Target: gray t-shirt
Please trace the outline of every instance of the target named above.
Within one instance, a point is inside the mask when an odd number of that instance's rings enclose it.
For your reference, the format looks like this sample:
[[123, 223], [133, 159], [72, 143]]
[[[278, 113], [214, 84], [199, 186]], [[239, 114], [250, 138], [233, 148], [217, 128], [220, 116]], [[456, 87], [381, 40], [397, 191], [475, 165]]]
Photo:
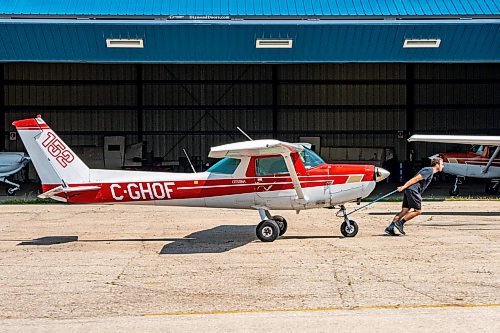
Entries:
[[431, 167], [424, 167], [417, 173], [423, 177], [423, 179], [416, 183], [408, 187], [408, 189], [416, 192], [422, 194], [431, 182], [433, 177], [433, 168]]

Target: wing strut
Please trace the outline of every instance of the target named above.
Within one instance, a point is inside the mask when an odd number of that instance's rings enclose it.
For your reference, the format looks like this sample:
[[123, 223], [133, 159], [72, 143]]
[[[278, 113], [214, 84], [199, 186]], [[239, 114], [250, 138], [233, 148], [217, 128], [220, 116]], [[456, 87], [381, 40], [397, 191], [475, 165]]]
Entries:
[[290, 155], [290, 152], [286, 152], [288, 153], [283, 153], [282, 155], [285, 161], [285, 163], [290, 174], [293, 185], [298, 197], [298, 199], [304, 200], [306, 199], [304, 194], [297, 174]]
[[500, 151], [500, 146], [497, 146], [496, 149], [488, 162], [485, 168], [482, 172], [483, 174], [487, 173], [489, 169], [495, 158], [496, 158]]

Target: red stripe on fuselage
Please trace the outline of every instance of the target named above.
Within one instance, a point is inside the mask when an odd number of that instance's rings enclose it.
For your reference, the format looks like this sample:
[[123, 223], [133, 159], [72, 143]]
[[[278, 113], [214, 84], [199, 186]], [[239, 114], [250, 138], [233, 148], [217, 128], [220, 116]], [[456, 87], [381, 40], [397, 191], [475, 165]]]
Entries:
[[[162, 180], [147, 182], [90, 183], [76, 184], [70, 184], [69, 187], [86, 186], [100, 186], [100, 190], [73, 192], [59, 195], [67, 198], [69, 203], [99, 203], [145, 201], [200, 198], [260, 192], [268, 192], [290, 190], [294, 188], [289, 176], [280, 177], [262, 177], [262, 181], [255, 182], [255, 178], [200, 180], [180, 180]], [[322, 187], [328, 184], [339, 185], [346, 183], [350, 175], [334, 175], [330, 176], [314, 176], [300, 177], [302, 188]], [[45, 184], [42, 189], [45, 192], [60, 185]], [[362, 179], [367, 182], [373, 179]]]

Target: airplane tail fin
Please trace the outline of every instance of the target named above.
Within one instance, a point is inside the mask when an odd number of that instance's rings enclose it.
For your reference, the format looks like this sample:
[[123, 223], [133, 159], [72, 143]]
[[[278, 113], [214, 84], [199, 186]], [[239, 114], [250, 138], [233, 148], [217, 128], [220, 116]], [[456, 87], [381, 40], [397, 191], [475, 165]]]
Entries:
[[43, 185], [56, 185], [79, 184], [89, 182], [90, 170], [83, 162], [50, 128], [42, 119], [39, 115], [37, 118], [33, 118], [15, 121], [12, 123], [16, 127], [41, 180]]

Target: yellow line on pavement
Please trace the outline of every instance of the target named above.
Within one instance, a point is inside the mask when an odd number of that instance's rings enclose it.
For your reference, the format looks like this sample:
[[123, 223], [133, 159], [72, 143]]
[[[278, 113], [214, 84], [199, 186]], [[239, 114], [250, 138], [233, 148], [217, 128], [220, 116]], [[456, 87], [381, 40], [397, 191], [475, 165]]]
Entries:
[[345, 307], [331, 307], [309, 308], [274, 309], [251, 309], [211, 311], [192, 311], [170, 312], [148, 313], [144, 314], [144, 316], [166, 316], [199, 315], [212, 315], [235, 314], [258, 313], [265, 313], [280, 312], [284, 313], [289, 312], [313, 312], [330, 311], [353, 310], [387, 309], [415, 309], [438, 308], [477, 308], [500, 307], [500, 304], [424, 304], [420, 305], [383, 305], [367, 306]]

